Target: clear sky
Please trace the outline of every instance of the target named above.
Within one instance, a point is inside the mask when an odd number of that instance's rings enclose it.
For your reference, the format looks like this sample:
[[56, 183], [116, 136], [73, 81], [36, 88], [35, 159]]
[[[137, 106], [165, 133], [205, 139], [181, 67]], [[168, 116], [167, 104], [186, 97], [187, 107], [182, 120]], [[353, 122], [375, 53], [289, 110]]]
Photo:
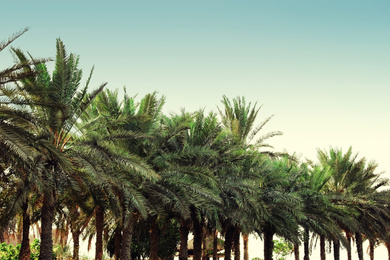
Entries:
[[[154, 90], [167, 97], [165, 112], [178, 112], [182, 106], [188, 111], [194, 111], [200, 108], [216, 111], [224, 94], [231, 98], [239, 96], [263, 106], [259, 115], [259, 121], [274, 114], [263, 133], [278, 130], [285, 134], [270, 141], [278, 151], [286, 150], [316, 160], [316, 148], [327, 149], [331, 146], [345, 150], [351, 145], [354, 151], [379, 164], [379, 171], [385, 171], [390, 178], [390, 160], [389, 156], [390, 138], [390, 0], [330, 0], [324, 1], [302, 0], [236, 0], [186, 0], [102, 1], [75, 0], [58, 1], [7, 1], [1, 4], [0, 29], [0, 41], [25, 27], [30, 27], [29, 31], [12, 45], [28, 51], [35, 57], [55, 57], [55, 39], [59, 37], [64, 41], [68, 51], [80, 55], [80, 61], [86, 77], [91, 67], [95, 65], [92, 87], [96, 87], [103, 82], [108, 82], [108, 88], [113, 89], [127, 87], [128, 94], [141, 96]], [[9, 52], [3, 51], [0, 56], [0, 69], [12, 64], [12, 58]]]
[[[108, 88], [113, 89], [127, 87], [128, 94], [140, 97], [155, 90], [168, 98], [164, 112], [178, 112], [182, 106], [191, 112], [203, 107], [208, 111], [216, 111], [224, 94], [230, 97], [243, 96], [248, 100], [263, 106], [259, 115], [259, 122], [271, 115], [275, 115], [264, 129], [264, 133], [276, 130], [282, 131], [285, 135], [269, 140], [278, 151], [286, 150], [316, 160], [316, 148], [327, 149], [331, 146], [345, 150], [351, 145], [354, 151], [379, 164], [379, 171], [387, 171], [385, 176], [390, 177], [390, 0], [234, 0], [171, 0], [105, 1], [73, 0], [63, 1], [2, 1], [0, 20], [0, 41], [25, 27], [30, 27], [29, 31], [16, 41], [13, 45], [31, 53], [35, 57], [55, 57], [55, 39], [59, 37], [64, 41], [68, 51], [79, 55], [85, 78], [94, 64], [95, 71], [91, 86], [96, 87], [103, 82], [108, 82]], [[12, 58], [9, 52], [3, 51], [0, 55], [0, 69], [12, 65]]]

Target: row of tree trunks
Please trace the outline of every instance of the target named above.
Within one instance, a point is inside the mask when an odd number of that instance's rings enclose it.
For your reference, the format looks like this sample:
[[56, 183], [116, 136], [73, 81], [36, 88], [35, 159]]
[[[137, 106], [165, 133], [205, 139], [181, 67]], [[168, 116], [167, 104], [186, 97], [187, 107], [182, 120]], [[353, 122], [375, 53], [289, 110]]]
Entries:
[[76, 230], [72, 230], [73, 248], [73, 260], [79, 260], [79, 256], [80, 242], [80, 237], [81, 233], [79, 229], [74, 229]]

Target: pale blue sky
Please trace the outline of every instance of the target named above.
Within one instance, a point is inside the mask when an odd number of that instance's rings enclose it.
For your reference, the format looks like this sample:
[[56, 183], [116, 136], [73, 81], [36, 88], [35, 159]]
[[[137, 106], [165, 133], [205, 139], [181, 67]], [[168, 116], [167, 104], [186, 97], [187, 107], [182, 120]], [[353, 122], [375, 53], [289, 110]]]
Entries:
[[[380, 171], [386, 171], [390, 178], [389, 147], [390, 143], [390, 0], [338, 0], [320, 1], [264, 0], [250, 1], [207, 0], [104, 1], [38, 1], [8, 1], [2, 5], [0, 41], [27, 26], [32, 29], [13, 44], [37, 57], [55, 57], [55, 41], [58, 36], [63, 40], [69, 52], [79, 54], [81, 65], [87, 75], [90, 68], [95, 65], [92, 88], [107, 80], [109, 89], [126, 87], [129, 94], [141, 96], [154, 90], [167, 97], [165, 112], [178, 111], [181, 106], [191, 111], [203, 108], [216, 111], [216, 107], [224, 94], [231, 98], [239, 95], [264, 106], [259, 115], [259, 122], [272, 114], [276, 115], [268, 124], [264, 133], [275, 130], [283, 131], [284, 135], [269, 141], [279, 150], [285, 149], [315, 160], [316, 148], [341, 147], [345, 150], [350, 146], [361, 155], [378, 162]], [[12, 65], [12, 58], [8, 51], [3, 51], [0, 56], [0, 68]]]

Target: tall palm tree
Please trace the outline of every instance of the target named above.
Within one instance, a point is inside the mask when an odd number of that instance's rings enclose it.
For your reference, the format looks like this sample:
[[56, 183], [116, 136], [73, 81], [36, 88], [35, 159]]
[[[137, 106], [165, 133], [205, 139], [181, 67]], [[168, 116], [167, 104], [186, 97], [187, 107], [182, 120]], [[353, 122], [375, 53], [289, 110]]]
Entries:
[[[76, 189], [76, 183], [72, 182], [72, 178], [77, 178], [74, 173], [72, 162], [74, 159], [72, 154], [71, 137], [76, 121], [99, 92], [103, 90], [106, 84], [102, 84], [97, 90], [88, 95], [87, 90], [92, 71], [85, 87], [80, 90], [80, 84], [82, 72], [78, 67], [79, 58], [73, 54], [67, 55], [63, 42], [58, 39], [55, 67], [52, 78], [43, 62], [36, 65], [35, 70], [41, 71], [38, 75], [23, 79], [14, 92], [8, 92], [9, 103], [28, 106], [32, 114], [38, 118], [35, 122], [34, 135], [41, 137], [39, 142], [41, 154], [38, 173], [42, 184], [39, 188], [43, 195], [41, 226], [42, 226], [40, 259], [52, 259], [52, 226], [54, 218], [56, 198], [60, 189], [60, 184], [69, 185]], [[12, 49], [20, 62], [26, 64], [28, 59], [20, 49]], [[25, 66], [23, 69], [27, 74], [34, 70], [31, 66]]]

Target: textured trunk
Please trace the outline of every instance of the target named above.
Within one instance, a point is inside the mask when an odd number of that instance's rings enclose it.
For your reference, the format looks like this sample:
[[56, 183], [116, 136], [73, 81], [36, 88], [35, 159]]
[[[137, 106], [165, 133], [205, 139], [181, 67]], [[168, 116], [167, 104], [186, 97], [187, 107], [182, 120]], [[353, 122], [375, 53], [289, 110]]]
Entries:
[[190, 220], [181, 219], [180, 222], [180, 226], [179, 230], [180, 234], [180, 243], [179, 260], [187, 260], [188, 258], [188, 243], [187, 245], [189, 231], [190, 229]]
[[273, 258], [273, 250], [274, 246], [273, 237], [275, 233], [274, 231], [265, 229], [267, 230], [264, 231], [264, 260], [272, 260]]
[[193, 260], [201, 260], [202, 254], [202, 244], [203, 232], [203, 228], [200, 222], [195, 218], [193, 220], [193, 233], [194, 237], [193, 241], [194, 251], [193, 256]]
[[295, 260], [299, 260], [299, 256], [300, 258], [299, 253], [300, 255], [299, 248], [299, 244], [296, 242], [294, 242], [294, 258]]
[[363, 244], [362, 237], [361, 233], [357, 232], [355, 235], [357, 251], [358, 255], [358, 259], [360, 260], [364, 260], [363, 251]]
[[309, 248], [309, 244], [310, 236], [309, 230], [306, 226], [304, 229], [304, 258], [302, 259], [307, 260], [311, 259], [310, 258], [309, 254], [310, 254]]
[[104, 213], [103, 209], [99, 206], [98, 206], [95, 211], [96, 237], [96, 241], [95, 256], [95, 260], [102, 260], [103, 254], [103, 238], [104, 218]]
[[216, 231], [214, 232], [213, 243], [213, 260], [217, 260], [218, 256], [217, 258], [218, 246], [218, 235], [217, 237], [218, 232]]
[[235, 227], [233, 234], [234, 248], [234, 260], [240, 260], [240, 229], [239, 227]]
[[[159, 235], [159, 231], [157, 223], [157, 216], [152, 216], [154, 217], [151, 217], [150, 236], [150, 253], [149, 260], [158, 260], [158, 253]], [[122, 257], [121, 260], [123, 260]]]
[[131, 258], [131, 248], [133, 232], [135, 217], [133, 213], [129, 218], [128, 222], [124, 224], [123, 236], [122, 237], [120, 252], [120, 259], [123, 260], [130, 260]]
[[115, 246], [114, 252], [115, 260], [119, 260], [120, 259], [121, 247], [122, 236], [121, 227], [118, 226], [115, 230], [114, 237], [114, 248]]
[[41, 217], [41, 238], [40, 253], [39, 260], [52, 260], [53, 256], [53, 247], [52, 228], [55, 212], [55, 200], [54, 196], [53, 191], [44, 194]]
[[374, 260], [374, 256], [375, 242], [374, 240], [370, 239], [369, 241], [369, 245], [370, 251], [369, 249], [370, 260]]
[[326, 236], [322, 235], [320, 237], [320, 260], [326, 260], [325, 241], [325, 237]]
[[30, 248], [29, 239], [30, 221], [30, 217], [27, 211], [28, 207], [28, 203], [24, 203], [22, 207], [23, 212], [22, 237], [21, 250], [20, 248], [19, 260], [30, 260]]
[[333, 241], [334, 249], [334, 260], [340, 260], [340, 243], [338, 239], [336, 239]]
[[203, 233], [202, 243], [203, 245], [202, 260], [208, 260], [209, 256], [208, 251], [207, 238], [205, 230]]
[[79, 241], [80, 233], [82, 233], [78, 230], [74, 230], [72, 231], [73, 247], [73, 260], [79, 260], [79, 252], [80, 246]]
[[233, 242], [233, 227], [231, 226], [229, 226], [226, 231], [225, 238], [225, 242], [224, 246], [225, 252], [225, 260], [231, 260], [232, 240]]
[[243, 254], [244, 260], [249, 260], [249, 250], [248, 252], [249, 248], [248, 245], [249, 239], [249, 235], [245, 234], [242, 235], [243, 241]]
[[346, 235], [348, 245], [347, 252], [347, 260], [352, 260], [352, 234], [348, 231], [347, 230]]

